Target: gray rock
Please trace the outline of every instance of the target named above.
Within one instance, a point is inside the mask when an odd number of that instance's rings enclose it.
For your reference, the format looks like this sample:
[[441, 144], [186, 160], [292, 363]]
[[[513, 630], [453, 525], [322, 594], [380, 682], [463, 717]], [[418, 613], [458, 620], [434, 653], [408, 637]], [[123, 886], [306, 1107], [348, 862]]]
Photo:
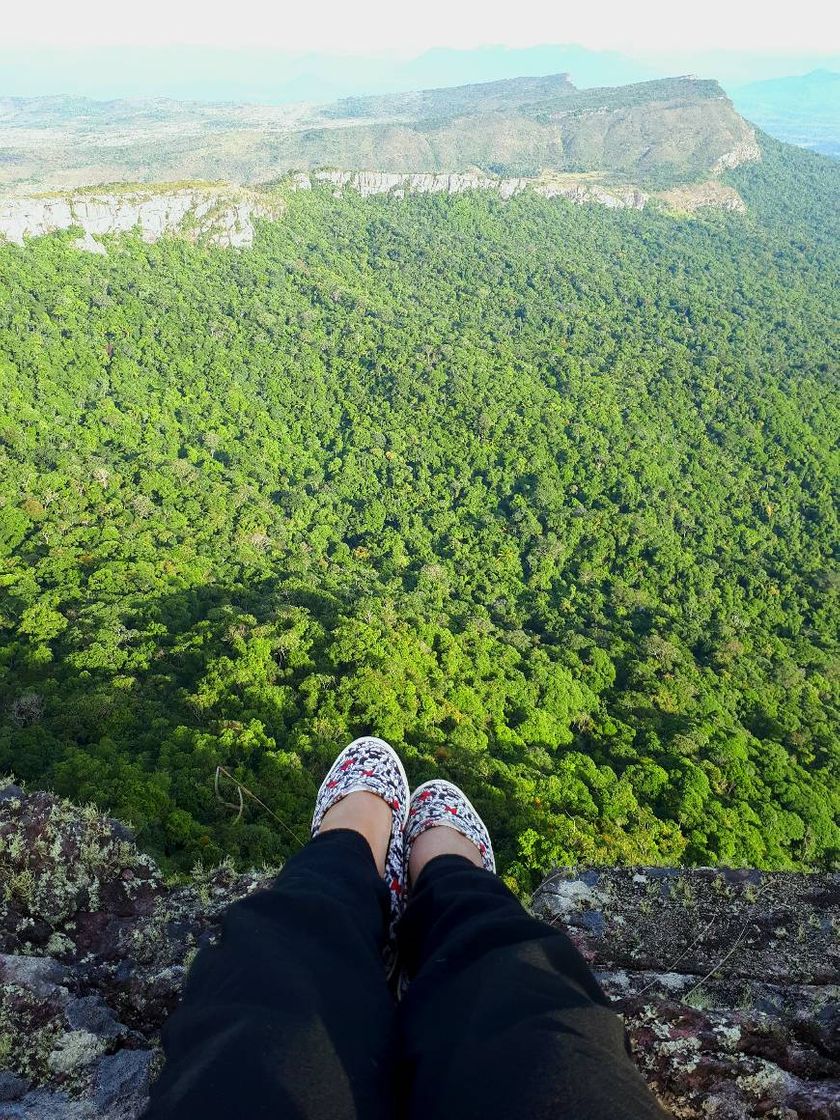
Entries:
[[130, 843], [134, 843], [135, 838], [135, 834], [134, 830], [124, 823], [118, 820], [112, 818], [108, 818], [108, 825], [110, 828], [113, 836], [117, 839]]
[[54, 997], [59, 988], [65, 983], [69, 975], [69, 970], [50, 957], [39, 957], [0, 953], [0, 983], [25, 989], [40, 997]]
[[68, 1026], [74, 1030], [86, 1031], [98, 1038], [110, 1041], [125, 1034], [128, 1029], [118, 1021], [113, 1010], [107, 1006], [100, 995], [91, 995], [71, 1000], [64, 1009], [64, 1015]]
[[133, 1120], [145, 1104], [149, 1089], [153, 1050], [124, 1050], [112, 1055], [101, 1058], [96, 1064], [92, 1085], [92, 1101], [100, 1116], [113, 1120]]
[[88, 1100], [74, 1100], [62, 1091], [37, 1090], [27, 1094], [23, 1099], [0, 1107], [0, 1120], [98, 1120]]
[[0, 1104], [5, 1102], [16, 1101], [23, 1097], [29, 1087], [29, 1083], [27, 1079], [12, 1072], [7, 1070], [0, 1070]]

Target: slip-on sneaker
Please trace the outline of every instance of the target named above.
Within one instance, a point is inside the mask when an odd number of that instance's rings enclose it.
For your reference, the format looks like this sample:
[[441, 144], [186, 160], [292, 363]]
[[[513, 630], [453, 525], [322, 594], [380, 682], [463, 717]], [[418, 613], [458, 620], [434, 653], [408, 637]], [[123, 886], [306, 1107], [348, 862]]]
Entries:
[[485, 869], [495, 873], [495, 861], [489, 833], [480, 816], [464, 793], [455, 785], [445, 780], [437, 779], [425, 783], [416, 789], [411, 796], [405, 833], [405, 861], [407, 865], [411, 845], [421, 833], [432, 827], [445, 826], [456, 830], [473, 842], [478, 849]]

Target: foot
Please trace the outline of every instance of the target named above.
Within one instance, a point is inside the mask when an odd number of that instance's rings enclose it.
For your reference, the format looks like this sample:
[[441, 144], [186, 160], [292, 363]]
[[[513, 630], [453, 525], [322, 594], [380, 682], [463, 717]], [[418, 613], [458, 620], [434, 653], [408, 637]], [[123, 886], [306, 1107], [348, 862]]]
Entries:
[[479, 815], [462, 791], [450, 782], [436, 780], [423, 784], [412, 794], [405, 834], [405, 842], [410, 880], [414, 884], [427, 863], [438, 855], [449, 854], [462, 855], [476, 865], [495, 872], [495, 862], [489, 834]]

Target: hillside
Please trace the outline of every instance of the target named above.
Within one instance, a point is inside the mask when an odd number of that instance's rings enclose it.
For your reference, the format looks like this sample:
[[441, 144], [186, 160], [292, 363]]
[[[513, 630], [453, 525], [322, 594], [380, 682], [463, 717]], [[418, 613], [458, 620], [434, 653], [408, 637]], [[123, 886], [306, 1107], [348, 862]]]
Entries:
[[751, 121], [780, 140], [803, 146], [840, 159], [840, 73], [827, 70], [818, 70], [804, 75], [756, 82], [731, 89], [731, 95], [738, 111]]
[[[401, 749], [413, 782], [444, 774], [464, 784], [492, 826], [504, 875], [528, 889], [557, 862], [729, 864], [792, 870], [830, 867], [838, 856], [836, 516], [838, 164], [763, 139], [765, 159], [723, 174], [748, 202], [747, 214], [706, 211], [683, 221], [660, 211], [584, 206], [526, 191], [504, 200], [491, 192], [362, 195], [316, 180], [308, 190], [271, 188], [283, 216], [255, 218], [252, 247], [240, 252], [166, 235], [149, 245], [136, 233], [106, 236], [103, 253], [78, 253], [75, 230], [0, 247], [0, 768], [108, 808], [136, 826], [139, 843], [173, 869], [230, 855], [249, 866], [282, 860], [305, 832], [312, 793], [337, 744], [374, 729]], [[248, 809], [238, 823], [213, 795], [217, 765], [234, 772], [278, 818]]]
[[273, 179], [290, 170], [322, 167], [389, 172], [479, 171], [496, 175], [536, 176], [542, 171], [597, 172], [613, 180], [652, 189], [705, 179], [727, 167], [760, 158], [753, 130], [736, 112], [717, 84], [683, 77], [616, 88], [576, 90], [565, 75], [509, 80], [383, 97], [355, 98], [324, 105], [223, 106], [165, 101], [107, 103], [63, 98], [5, 99], [0, 103], [0, 188], [19, 193], [119, 181], [228, 180], [248, 185]]

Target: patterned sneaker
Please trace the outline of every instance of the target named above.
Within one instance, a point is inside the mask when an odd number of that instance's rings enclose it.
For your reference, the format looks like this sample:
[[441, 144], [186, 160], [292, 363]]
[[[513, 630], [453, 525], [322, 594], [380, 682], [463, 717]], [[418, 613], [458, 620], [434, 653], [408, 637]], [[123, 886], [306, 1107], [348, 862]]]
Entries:
[[456, 785], [444, 780], [432, 780], [418, 787], [411, 796], [407, 824], [405, 830], [405, 860], [406, 866], [411, 845], [421, 833], [431, 827], [442, 826], [453, 828], [473, 842], [481, 854], [483, 867], [488, 871], [495, 872], [495, 861], [489, 833], [480, 816], [462, 791]]
[[403, 834], [408, 808], [409, 788], [403, 765], [395, 752], [384, 740], [374, 737], [362, 737], [354, 741], [339, 754], [324, 780], [317, 795], [311, 830], [312, 837], [317, 836], [325, 813], [342, 798], [353, 792], [363, 791], [379, 795], [392, 809], [391, 837], [386, 858], [384, 878], [391, 895], [391, 919], [386, 962], [390, 968], [393, 960], [394, 928], [404, 908], [407, 870]]

